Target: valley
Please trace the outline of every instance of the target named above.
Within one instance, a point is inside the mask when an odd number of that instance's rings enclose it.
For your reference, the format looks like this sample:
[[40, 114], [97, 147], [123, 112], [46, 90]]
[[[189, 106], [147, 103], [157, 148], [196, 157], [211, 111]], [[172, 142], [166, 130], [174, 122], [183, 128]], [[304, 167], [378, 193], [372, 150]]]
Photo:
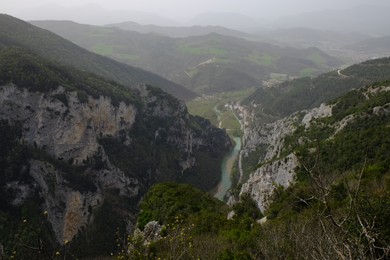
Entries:
[[291, 48], [283, 48], [273, 44], [220, 34], [213, 32], [208, 34], [178, 38], [172, 38], [164, 35], [146, 34], [110, 27], [102, 27], [79, 24], [71, 22], [45, 21], [36, 21], [32, 24], [56, 33], [80, 46], [89, 50], [127, 64], [151, 71], [183, 86], [199, 94], [211, 95], [223, 92], [233, 92], [260, 86], [264, 80], [270, 79], [272, 73], [284, 74], [293, 77], [317, 75], [341, 65], [342, 61], [325, 53], [314, 47], [301, 49]]
[[222, 162], [221, 167], [221, 179], [220, 183], [216, 186], [217, 191], [214, 195], [214, 197], [218, 198], [220, 200], [224, 200], [225, 197], [227, 193], [232, 187], [232, 177], [233, 179], [232, 173], [234, 166], [238, 158], [238, 155], [241, 149], [241, 138], [243, 137], [234, 137], [233, 140], [235, 144], [234, 148], [233, 149], [230, 153], [226, 155]]
[[[285, 17], [259, 27], [259, 19], [234, 12], [202, 12], [184, 24], [148, 14], [147, 19], [165, 21], [160, 24], [145, 24], [136, 19], [142, 13], [96, 9], [91, 6], [91, 12], [118, 14], [118, 18], [104, 17], [98, 23], [84, 24], [69, 20], [43, 20], [25, 21], [7, 14], [0, 14], [0, 259], [293, 259], [390, 259], [390, 130], [390, 55], [388, 29], [374, 19], [359, 21], [359, 28], [346, 23], [348, 14], [351, 19], [362, 14], [363, 9], [359, 6], [344, 10], [326, 10]], [[333, 14], [336, 20], [322, 23], [326, 14]], [[374, 6], [367, 6], [367, 10], [383, 11]]]

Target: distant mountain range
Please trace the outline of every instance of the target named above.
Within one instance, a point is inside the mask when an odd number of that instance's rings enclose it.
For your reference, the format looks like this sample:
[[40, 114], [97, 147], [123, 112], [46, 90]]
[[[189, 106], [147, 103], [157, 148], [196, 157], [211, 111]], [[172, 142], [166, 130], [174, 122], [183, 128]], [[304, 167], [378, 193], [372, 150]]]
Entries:
[[315, 46], [319, 48], [324, 50], [332, 48], [337, 48], [342, 46], [371, 38], [371, 36], [362, 33], [354, 32], [346, 32], [327, 30], [321, 30], [304, 27], [297, 27], [293, 28], [283, 28], [272, 30], [258, 31], [254, 34], [258, 35], [261, 39], [279, 44], [286, 46], [306, 48]]
[[181, 99], [185, 100], [189, 100], [197, 96], [196, 94], [185, 88], [173, 82], [167, 80], [157, 75], [138, 68], [136, 68], [90, 52], [64, 39], [57, 35], [46, 30], [41, 29], [23, 21], [7, 15], [0, 15], [0, 42], [9, 43], [28, 49], [52, 61], [60, 61], [65, 65], [72, 66], [85, 71], [91, 72], [96, 74], [118, 82], [124, 85], [134, 87], [140, 84], [148, 84], [159, 87]]
[[376, 53], [374, 52], [387, 53], [387, 56], [390, 56], [390, 36], [385, 36], [383, 37], [377, 37], [364, 40], [356, 42], [347, 46], [347, 48], [349, 48], [356, 51], [367, 52]]
[[374, 36], [384, 36], [390, 34], [390, 30], [387, 25], [390, 21], [388, 14], [390, 9], [390, 5], [377, 6], [373, 4], [359, 5], [346, 9], [340, 9], [340, 6], [336, 6], [332, 9], [313, 12], [308, 12], [295, 15], [285, 16], [273, 21], [267, 21], [234, 12], [211, 12], [201, 13], [193, 17], [188, 17], [187, 20], [176, 21], [158, 14], [154, 13], [129, 10], [115, 10], [113, 11], [105, 9], [96, 4], [81, 5], [76, 7], [67, 8], [54, 4], [48, 4], [26, 9], [17, 13], [11, 14], [26, 20], [69, 20], [84, 24], [101, 25], [119, 23], [130, 21], [143, 25], [154, 25], [167, 27], [186, 26], [220, 26], [236, 30], [252, 33], [261, 29], [281, 29], [301, 27], [305, 27], [318, 30], [327, 30], [343, 32], [357, 32]]
[[153, 25], [142, 25], [138, 23], [131, 21], [125, 22], [107, 25], [107, 27], [116, 27], [124, 30], [135, 31], [141, 33], [151, 33], [173, 37], [184, 37], [206, 35], [212, 33], [216, 33], [230, 36], [239, 37], [254, 37], [250, 34], [246, 33], [236, 30], [228, 29], [228, 28], [216, 25], [199, 26], [194, 26], [182, 27], [176, 26], [168, 27]]
[[119, 10], [111, 11], [103, 8], [96, 4], [90, 4], [67, 8], [54, 4], [46, 4], [48, 5], [38, 6], [32, 9], [27, 9], [18, 13], [12, 14], [25, 20], [41, 20], [46, 19], [69, 20], [77, 21], [77, 22], [97, 25], [101, 25], [113, 23], [117, 23], [130, 20], [144, 25], [153, 24], [157, 24], [163, 26], [176, 26], [180, 24], [173, 20], [166, 18], [154, 13], [145, 12], [130, 10]]
[[51, 31], [89, 50], [115, 59], [119, 61], [151, 71], [180, 84], [200, 94], [207, 94], [220, 93], [224, 91], [234, 91], [261, 85], [263, 80], [270, 79], [273, 72], [289, 76], [316, 75], [339, 66], [342, 62], [316, 48], [299, 49], [279, 47], [271, 44], [248, 40], [214, 33], [206, 35], [182, 38], [172, 38], [151, 34], [143, 34], [136, 32], [121, 30], [117, 28], [101, 27], [77, 24], [72, 22], [50, 21], [36, 21], [32, 24]]
[[303, 14], [286, 17], [280, 19], [271, 26], [284, 28], [301, 27], [305, 27], [323, 30], [331, 30], [343, 32], [357, 32], [367, 34], [374, 36], [384, 36], [390, 34], [390, 17], [388, 14], [390, 11], [390, 6], [376, 6], [367, 4], [343, 10], [326, 10], [318, 12], [303, 13]]
[[262, 26], [259, 22], [249, 17], [242, 14], [237, 13], [221, 12], [212, 12], [208, 13], [204, 13], [200, 14], [193, 18], [188, 21], [187, 24], [192, 25], [198, 25], [205, 26], [209, 25], [226, 27], [232, 29], [244, 31], [251, 31]]

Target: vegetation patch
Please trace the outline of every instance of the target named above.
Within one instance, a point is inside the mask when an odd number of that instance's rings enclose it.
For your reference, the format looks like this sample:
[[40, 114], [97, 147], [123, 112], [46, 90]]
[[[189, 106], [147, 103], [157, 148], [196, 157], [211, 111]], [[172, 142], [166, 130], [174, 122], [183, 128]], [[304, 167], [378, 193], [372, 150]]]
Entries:
[[189, 44], [183, 44], [178, 46], [178, 50], [183, 53], [185, 53], [193, 55], [210, 55], [208, 54], [215, 55], [220, 57], [224, 57], [227, 56], [227, 51], [223, 50], [225, 49], [214, 47], [196, 47]]
[[317, 65], [321, 67], [325, 65], [326, 65], [326, 59], [318, 53], [313, 53], [308, 56], [308, 59], [316, 63]]
[[108, 56], [112, 56], [114, 52], [114, 51], [113, 47], [108, 45], [102, 44], [99, 43], [91, 47], [91, 51], [92, 51], [98, 54]]
[[275, 63], [278, 59], [280, 57], [267, 53], [260, 53], [256, 51], [252, 51], [248, 56], [247, 59], [250, 61], [260, 65], [266, 66], [271, 68], [275, 68], [276, 63]]

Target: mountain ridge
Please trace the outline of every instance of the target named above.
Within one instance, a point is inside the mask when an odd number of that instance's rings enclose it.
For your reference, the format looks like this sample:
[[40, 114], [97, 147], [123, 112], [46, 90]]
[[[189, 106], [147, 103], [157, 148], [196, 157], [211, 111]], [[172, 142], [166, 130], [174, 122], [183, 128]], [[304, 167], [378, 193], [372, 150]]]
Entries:
[[341, 61], [315, 48], [299, 49], [279, 47], [271, 44], [246, 40], [239, 38], [213, 33], [203, 36], [194, 36], [183, 38], [175, 38], [120, 30], [116, 28], [112, 28], [83, 25], [68, 22], [42, 21], [33, 24], [53, 31], [88, 49], [130, 64], [155, 72], [200, 94], [212, 94], [224, 91], [236, 91], [262, 84], [262, 80], [267, 80], [272, 77], [272, 73], [280, 73], [289, 76], [295, 76], [308, 73], [316, 74], [341, 64]]
[[12, 17], [7, 15], [0, 15], [0, 22], [2, 25], [0, 32], [0, 40], [3, 44], [10, 45], [16, 45], [27, 48], [53, 61], [60, 62], [65, 65], [71, 66], [97, 74], [125, 85], [134, 87], [144, 83], [156, 86], [161, 87], [166, 91], [184, 100], [188, 100], [196, 97], [196, 94], [175, 83], [169, 81], [159, 76], [141, 69], [129, 66], [96, 54], [91, 53], [72, 43], [48, 31], [41, 29], [21, 20]]
[[313, 78], [302, 78], [284, 82], [271, 88], [260, 88], [254, 93], [242, 102], [246, 105], [254, 104], [262, 109], [267, 110], [264, 112], [273, 115], [286, 116], [294, 112], [304, 109], [312, 108], [319, 105], [324, 102], [343, 94], [354, 88], [359, 88], [368, 84], [389, 79], [390, 65], [390, 58], [386, 57], [367, 61], [350, 66], [342, 70], [338, 70], [323, 74]]
[[[132, 89], [89, 73], [56, 64], [20, 47], [0, 46], [0, 128], [2, 145], [0, 178], [1, 195], [0, 217], [10, 225], [0, 227], [1, 243], [8, 251], [25, 238], [25, 244], [35, 244], [29, 237], [35, 234], [30, 228], [19, 237], [14, 236], [23, 226], [23, 218], [34, 226], [44, 211], [46, 217], [43, 221], [45, 228], [39, 235], [48, 251], [72, 241], [77, 241], [77, 255], [106, 255], [115, 248], [115, 231], [117, 227], [121, 230], [132, 229], [138, 209], [138, 202], [152, 184], [167, 181], [186, 182], [205, 190], [211, 190], [218, 183], [220, 176], [219, 167], [223, 156], [230, 148], [231, 142], [225, 131], [214, 127], [207, 120], [189, 115], [184, 103], [158, 88], [145, 85]], [[23, 247], [15, 253], [17, 258], [38, 253]], [[35, 210], [26, 210], [32, 204]]]
[[238, 37], [242, 37], [242, 38], [251, 36], [251, 34], [246, 33], [239, 31], [230, 29], [220, 26], [214, 26], [210, 25], [206, 26], [196, 26], [181, 27], [177, 26], [173, 27], [166, 27], [154, 25], [142, 25], [135, 22], [130, 21], [126, 22], [104, 25], [110, 27], [116, 27], [125, 30], [136, 31], [142, 33], [152, 33], [164, 35], [171, 37], [183, 37], [204, 35], [209, 34], [214, 32], [220, 34]]

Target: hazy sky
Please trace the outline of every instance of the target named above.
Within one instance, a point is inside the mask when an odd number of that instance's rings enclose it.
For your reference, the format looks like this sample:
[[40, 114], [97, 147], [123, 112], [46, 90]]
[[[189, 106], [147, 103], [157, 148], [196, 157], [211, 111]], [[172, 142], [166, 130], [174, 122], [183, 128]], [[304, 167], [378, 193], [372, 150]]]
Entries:
[[[66, 7], [78, 6], [93, 3], [110, 10], [124, 10], [124, 9], [150, 12], [158, 14], [174, 20], [184, 21], [200, 13], [207, 12], [235, 12], [243, 14], [259, 19], [270, 19], [279, 17], [290, 14], [298, 14], [303, 12], [316, 11], [326, 9], [342, 9], [362, 4], [379, 5], [389, 5], [390, 0], [94, 0], [31, 0], [0, 0], [0, 12], [14, 15], [33, 8], [49, 4], [57, 4]], [[45, 13], [44, 8], [40, 12]]]

